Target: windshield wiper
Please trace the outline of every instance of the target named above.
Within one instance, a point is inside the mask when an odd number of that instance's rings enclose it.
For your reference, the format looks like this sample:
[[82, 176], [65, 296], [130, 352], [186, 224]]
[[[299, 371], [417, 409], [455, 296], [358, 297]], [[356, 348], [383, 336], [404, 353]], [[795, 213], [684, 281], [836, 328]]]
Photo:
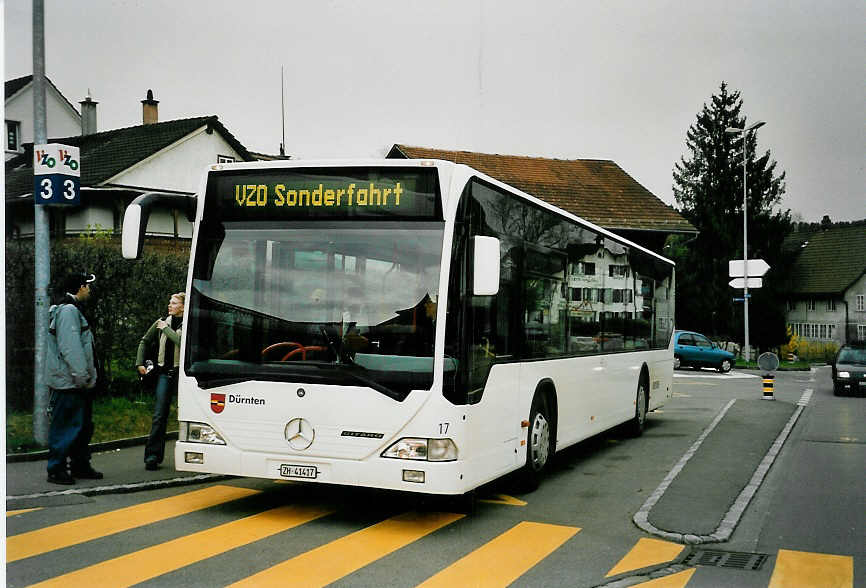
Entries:
[[332, 341], [324, 325], [319, 325], [319, 329], [325, 340], [329, 348], [335, 355], [337, 364], [341, 362], [341, 356], [338, 350]]
[[[358, 373], [358, 370], [362, 368], [356, 364], [352, 365], [340, 364], [331, 367], [337, 367], [339, 372], [351, 377], [381, 393], [396, 400], [402, 401], [406, 396], [372, 379]], [[320, 366], [324, 368], [329, 366]]]

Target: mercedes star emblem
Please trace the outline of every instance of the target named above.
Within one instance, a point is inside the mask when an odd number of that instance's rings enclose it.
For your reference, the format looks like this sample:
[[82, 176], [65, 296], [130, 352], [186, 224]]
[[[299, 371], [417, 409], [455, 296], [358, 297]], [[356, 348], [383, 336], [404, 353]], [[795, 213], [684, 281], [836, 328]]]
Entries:
[[300, 418], [294, 418], [288, 422], [285, 428], [285, 437], [289, 444], [293, 449], [301, 451], [308, 449], [313, 442], [315, 435], [315, 431], [311, 424], [306, 419]]

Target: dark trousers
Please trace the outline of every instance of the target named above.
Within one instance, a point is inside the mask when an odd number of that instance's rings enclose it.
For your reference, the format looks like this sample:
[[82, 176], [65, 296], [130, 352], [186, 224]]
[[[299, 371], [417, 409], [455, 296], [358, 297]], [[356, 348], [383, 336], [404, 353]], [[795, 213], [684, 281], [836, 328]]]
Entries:
[[178, 381], [176, 369], [165, 373], [159, 373], [155, 390], [155, 403], [151, 429], [144, 453], [145, 462], [154, 460], [158, 463], [163, 463], [165, 447], [165, 437], [170, 407], [172, 399], [177, 394]]
[[94, 429], [92, 418], [92, 395], [87, 389], [70, 389], [56, 390], [52, 389], [50, 402], [51, 416], [49, 432], [49, 452], [47, 469], [51, 474], [67, 470], [67, 458], [72, 471], [87, 469], [90, 463], [90, 454], [89, 445]]

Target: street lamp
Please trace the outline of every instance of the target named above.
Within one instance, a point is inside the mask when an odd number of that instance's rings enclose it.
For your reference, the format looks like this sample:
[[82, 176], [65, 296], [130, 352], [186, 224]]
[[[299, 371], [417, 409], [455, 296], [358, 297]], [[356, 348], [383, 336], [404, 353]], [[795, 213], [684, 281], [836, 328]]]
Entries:
[[747, 362], [750, 356], [749, 347], [749, 322], [748, 307], [749, 303], [748, 282], [749, 274], [748, 270], [747, 239], [747, 146], [746, 141], [748, 133], [766, 124], [764, 121], [758, 121], [745, 128], [728, 127], [725, 132], [729, 134], [741, 134], [743, 141], [743, 254], [744, 302], [744, 358]]

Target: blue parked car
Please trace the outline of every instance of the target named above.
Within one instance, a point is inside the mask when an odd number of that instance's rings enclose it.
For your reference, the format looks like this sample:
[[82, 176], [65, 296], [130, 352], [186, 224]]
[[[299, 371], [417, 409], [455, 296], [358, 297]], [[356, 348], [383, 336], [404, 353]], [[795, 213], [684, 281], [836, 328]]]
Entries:
[[734, 354], [719, 347], [704, 335], [694, 332], [677, 330], [674, 334], [674, 368], [678, 369], [684, 366], [691, 366], [695, 368], [708, 367], [716, 368], [719, 372], [724, 373], [730, 371], [734, 361]]

